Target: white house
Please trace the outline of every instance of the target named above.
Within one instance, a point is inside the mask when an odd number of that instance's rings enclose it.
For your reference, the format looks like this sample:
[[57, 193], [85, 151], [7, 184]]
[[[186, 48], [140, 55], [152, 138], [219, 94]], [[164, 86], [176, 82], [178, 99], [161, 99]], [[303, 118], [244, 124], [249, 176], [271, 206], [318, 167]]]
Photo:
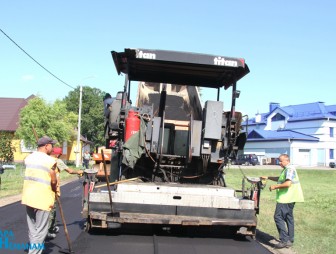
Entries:
[[328, 166], [330, 161], [334, 161], [335, 157], [336, 141], [336, 137], [334, 131], [336, 128], [336, 105], [327, 106], [322, 102], [316, 102], [307, 104], [293, 105], [282, 107], [277, 103], [270, 103], [269, 112], [260, 114], [257, 114], [255, 118], [249, 119], [243, 125], [246, 132], [246, 125], [248, 135], [244, 150], [244, 154], [253, 153], [257, 155], [262, 164], [278, 164], [277, 158], [282, 152], [290, 155], [291, 163], [302, 166]]

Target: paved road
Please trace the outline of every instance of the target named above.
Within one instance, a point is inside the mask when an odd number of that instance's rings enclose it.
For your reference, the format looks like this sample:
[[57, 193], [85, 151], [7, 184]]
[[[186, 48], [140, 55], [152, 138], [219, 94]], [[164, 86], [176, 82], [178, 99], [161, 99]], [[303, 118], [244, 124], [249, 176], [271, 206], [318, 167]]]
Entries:
[[[84, 221], [81, 216], [81, 198], [82, 194], [81, 183], [77, 180], [61, 187], [61, 194], [62, 192], [61, 203], [63, 208], [69, 234], [71, 239], [74, 240], [79, 236], [82, 231]], [[0, 231], [4, 232], [5, 230], [12, 231], [14, 236], [9, 241], [16, 244], [23, 244], [28, 242], [27, 224], [26, 220], [25, 207], [18, 201], [0, 208]], [[58, 253], [59, 249], [67, 248], [67, 243], [59, 212], [57, 209], [57, 220], [60, 227], [60, 232], [55, 240], [46, 241], [45, 246], [45, 253]], [[10, 250], [0, 243], [0, 253], [3, 254], [26, 253], [18, 250]]]
[[82, 233], [75, 243], [76, 253], [90, 254], [93, 253], [106, 254], [110, 253], [127, 254], [135, 253], [140, 254], [217, 254], [227, 254], [258, 253], [267, 254], [271, 253], [257, 242], [248, 237], [233, 238], [222, 234], [222, 233], [199, 229], [181, 230], [177, 232], [163, 232], [157, 229], [145, 228], [140, 229], [131, 227], [121, 232], [114, 233], [106, 231], [102, 231], [90, 234]]
[[[257, 242], [248, 237], [234, 238], [215, 230], [192, 228], [188, 229], [174, 228], [170, 231], [164, 231], [160, 228], [155, 228], [147, 226], [135, 226], [126, 227], [118, 231], [110, 231], [104, 230], [94, 231], [89, 234], [82, 230], [84, 221], [81, 217], [81, 183], [77, 180], [65, 185], [61, 187], [62, 195], [61, 201], [74, 252], [83, 254], [106, 253], [131, 254], [135, 253], [140, 254], [172, 254], [195, 254], [228, 253], [232, 254], [237, 253], [252, 253], [269, 254], [270, 252]], [[14, 236], [10, 239], [12, 243], [25, 243], [28, 241], [26, 220], [25, 215], [25, 208], [18, 202], [0, 208], [0, 229], [2, 232], [6, 231], [12, 231]], [[57, 218], [60, 231], [56, 239], [46, 242], [46, 246], [45, 253], [59, 253], [59, 250], [68, 248], [66, 239], [60, 217], [58, 211]], [[0, 254], [26, 253], [21, 250], [11, 250], [5, 249], [5, 245], [0, 243]]]

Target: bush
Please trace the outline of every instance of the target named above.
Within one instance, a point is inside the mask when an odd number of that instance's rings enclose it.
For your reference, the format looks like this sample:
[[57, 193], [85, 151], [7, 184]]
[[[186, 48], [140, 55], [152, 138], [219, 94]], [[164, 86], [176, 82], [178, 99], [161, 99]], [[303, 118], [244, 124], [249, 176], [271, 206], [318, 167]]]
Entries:
[[14, 157], [15, 147], [12, 145], [13, 135], [12, 133], [4, 131], [0, 131], [0, 164], [11, 162], [15, 161], [14, 160]]

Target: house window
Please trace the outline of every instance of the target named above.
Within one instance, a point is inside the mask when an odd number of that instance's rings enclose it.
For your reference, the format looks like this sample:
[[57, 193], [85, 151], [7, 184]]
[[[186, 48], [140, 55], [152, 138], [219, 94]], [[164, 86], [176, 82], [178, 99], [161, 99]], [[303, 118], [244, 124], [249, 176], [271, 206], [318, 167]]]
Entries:
[[278, 121], [285, 120], [285, 117], [282, 115], [278, 113], [276, 115], [272, 117], [272, 121]]
[[35, 149], [32, 145], [26, 145], [24, 141], [25, 140], [21, 140], [20, 143], [21, 153], [30, 153], [36, 151], [36, 147]]
[[329, 151], [329, 155], [330, 159], [334, 159], [334, 149], [330, 149]]
[[334, 137], [334, 128], [332, 127], [328, 128], [330, 129], [330, 137]]

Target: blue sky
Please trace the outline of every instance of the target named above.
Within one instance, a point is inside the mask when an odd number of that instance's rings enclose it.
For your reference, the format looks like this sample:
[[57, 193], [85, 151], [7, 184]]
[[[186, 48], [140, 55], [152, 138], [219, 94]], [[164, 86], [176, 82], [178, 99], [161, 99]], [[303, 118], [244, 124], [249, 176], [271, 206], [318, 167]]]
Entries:
[[[262, 0], [249, 1], [245, 0], [211, 0], [207, 1], [177, 0], [161, 1], [157, 0], [127, 1], [99, 0], [95, 1], [81, 0], [63, 0], [53, 1], [29, 0], [1, 1], [0, 14], [0, 28], [37, 61], [59, 78], [72, 87], [76, 87], [80, 84], [98, 88], [113, 95], [123, 87], [124, 77], [117, 74], [109, 51], [122, 51], [126, 48], [141, 48], [183, 51], [244, 58], [251, 72], [237, 83], [241, 94], [236, 104], [236, 109], [252, 117], [258, 112], [263, 113], [268, 111], [270, 102], [276, 102], [283, 106], [321, 101], [329, 105], [335, 104], [336, 93], [332, 85], [336, 85], [335, 65], [336, 55], [336, 2], [332, 0], [284, 0], [280, 1]], [[57, 80], [28, 57], [0, 31], [0, 88], [0, 97], [26, 98], [32, 94], [38, 95], [51, 102], [65, 97], [72, 88]], [[221, 98], [224, 102], [224, 109], [229, 111], [231, 100], [229, 91], [221, 90]], [[203, 90], [203, 100], [216, 99], [216, 90]]]

